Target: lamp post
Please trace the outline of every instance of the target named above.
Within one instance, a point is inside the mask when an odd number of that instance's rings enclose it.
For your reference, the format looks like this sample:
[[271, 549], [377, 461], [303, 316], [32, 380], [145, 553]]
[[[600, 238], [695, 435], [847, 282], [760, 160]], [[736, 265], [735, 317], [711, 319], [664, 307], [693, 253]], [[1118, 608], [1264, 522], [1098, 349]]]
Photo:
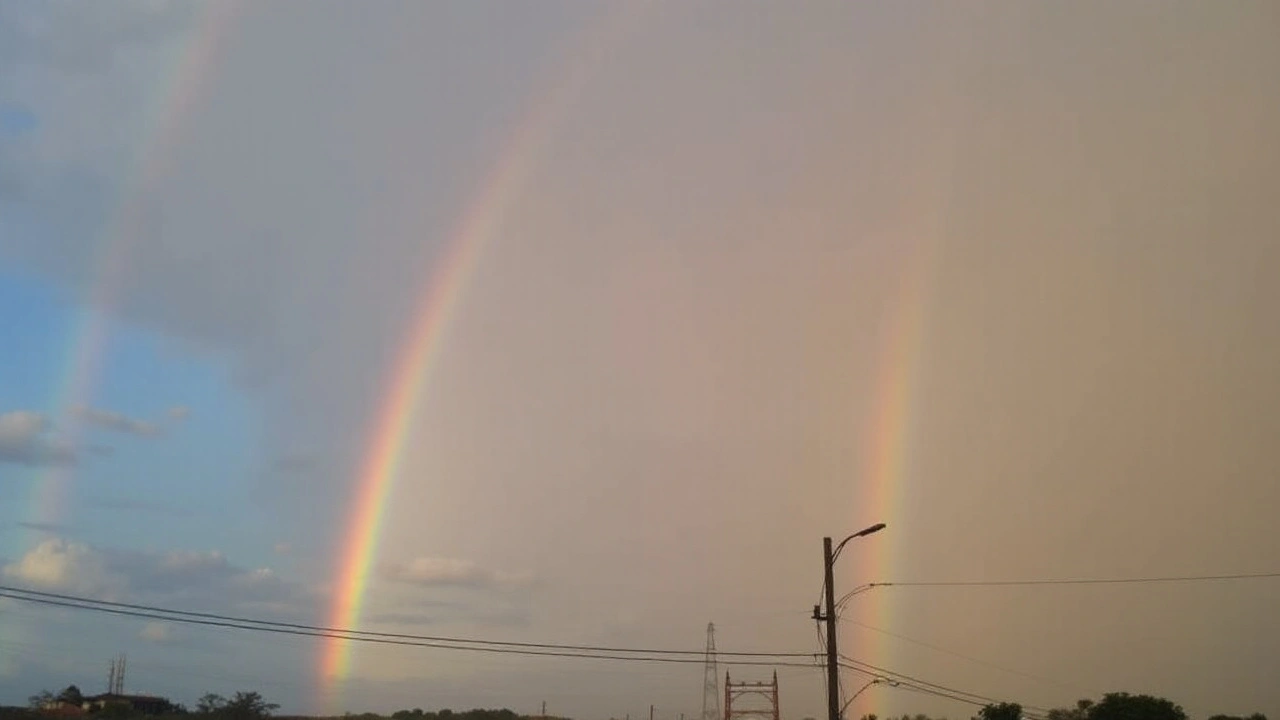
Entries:
[[852, 703], [859, 695], [872, 686], [883, 683], [896, 687], [900, 683], [881, 677], [876, 677], [866, 683], [857, 691], [847, 699], [841, 709], [842, 714]]
[[821, 613], [819, 607], [814, 607], [814, 619], [826, 622], [828, 720], [841, 720], [842, 710], [839, 700], [839, 681], [835, 602], [833, 576], [833, 566], [840, 552], [849, 541], [870, 535], [885, 528], [885, 523], [877, 523], [844, 538], [833, 550], [832, 537], [823, 537], [824, 569], [824, 597], [826, 608], [825, 614]]

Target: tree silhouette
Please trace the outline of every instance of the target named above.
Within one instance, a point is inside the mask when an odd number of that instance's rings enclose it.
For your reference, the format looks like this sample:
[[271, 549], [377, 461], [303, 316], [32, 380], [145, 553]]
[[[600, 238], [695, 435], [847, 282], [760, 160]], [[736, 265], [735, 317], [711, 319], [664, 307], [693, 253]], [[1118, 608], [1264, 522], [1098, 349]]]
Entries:
[[1022, 708], [1020, 704], [1016, 703], [1000, 703], [985, 706], [981, 709], [976, 720], [1020, 720], [1022, 713]]
[[70, 685], [59, 693], [57, 700], [78, 706], [83, 703], [83, 696], [77, 685]]
[[1180, 706], [1167, 699], [1142, 694], [1136, 695], [1122, 692], [1105, 694], [1101, 700], [1087, 709], [1087, 720], [1188, 720], [1185, 712]]
[[210, 714], [220, 711], [226, 704], [226, 699], [218, 694], [212, 693], [207, 693], [201, 696], [197, 702], [196, 708], [198, 713], [206, 714]]
[[256, 720], [270, 716], [273, 711], [279, 708], [278, 704], [266, 702], [258, 692], [254, 691], [246, 692], [240, 691], [224, 705], [218, 713], [229, 720]]
[[44, 690], [28, 698], [29, 706], [33, 709], [40, 709], [53, 702], [56, 698], [49, 690]]

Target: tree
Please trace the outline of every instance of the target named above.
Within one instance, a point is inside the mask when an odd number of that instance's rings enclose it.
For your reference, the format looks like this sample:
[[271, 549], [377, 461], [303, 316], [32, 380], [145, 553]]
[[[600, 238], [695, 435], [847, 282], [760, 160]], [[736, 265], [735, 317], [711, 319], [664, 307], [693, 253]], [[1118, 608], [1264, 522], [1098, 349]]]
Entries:
[[1255, 713], [1248, 716], [1214, 715], [1207, 720], [1267, 720], [1266, 716], [1261, 713]]
[[1087, 720], [1188, 720], [1187, 715], [1181, 707], [1169, 700], [1148, 695], [1133, 695], [1123, 692], [1105, 694], [1100, 702], [1087, 707]]
[[1002, 703], [987, 705], [982, 708], [979, 713], [978, 720], [1020, 720], [1022, 715], [1022, 708], [1020, 704], [1016, 703]]
[[70, 685], [59, 693], [57, 700], [74, 705], [79, 706], [83, 703], [83, 696], [77, 685]]
[[28, 698], [29, 706], [33, 709], [41, 709], [45, 707], [56, 700], [55, 696], [48, 690], [44, 690]]
[[270, 716], [271, 712], [279, 708], [278, 704], [266, 702], [258, 692], [247, 692], [241, 691], [223, 705], [219, 714], [231, 720], [256, 720]]
[[208, 693], [199, 698], [196, 707], [198, 713], [207, 714], [215, 713], [221, 710], [227, 703], [225, 698], [217, 694], [212, 693]]
[[1075, 708], [1059, 708], [1050, 710], [1048, 714], [1048, 720], [1088, 720], [1088, 714], [1090, 709], [1094, 704], [1092, 700], [1082, 699], [1077, 701]]

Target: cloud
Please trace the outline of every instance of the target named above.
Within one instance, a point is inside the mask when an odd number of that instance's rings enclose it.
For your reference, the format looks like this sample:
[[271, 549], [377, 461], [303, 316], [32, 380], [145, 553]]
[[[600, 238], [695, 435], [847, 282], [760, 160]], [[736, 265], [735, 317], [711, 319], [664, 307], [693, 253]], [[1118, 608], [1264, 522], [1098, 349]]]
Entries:
[[293, 550], [291, 543], [281, 542], [273, 545], [273, 552], [277, 555], [284, 556], [289, 555]]
[[190, 407], [179, 405], [170, 408], [167, 412], [168, 417], [172, 422], [177, 423], [185, 421], [190, 416]]
[[416, 612], [392, 612], [372, 613], [366, 617], [365, 621], [372, 625], [424, 626], [435, 624], [439, 621], [437, 617], [426, 612], [420, 610]]
[[5, 566], [0, 573], [6, 580], [29, 587], [113, 599], [119, 598], [129, 581], [111, 566], [109, 557], [85, 544], [72, 542], [59, 538], [53, 538], [42, 542], [16, 561]]
[[173, 637], [173, 625], [163, 622], [150, 622], [143, 627], [139, 634], [139, 638], [155, 643], [166, 643], [172, 641]]
[[162, 553], [129, 551], [97, 547], [54, 537], [42, 542], [19, 559], [5, 566], [0, 573], [8, 581], [27, 587], [111, 600], [128, 600], [182, 609], [196, 607], [220, 612], [310, 618], [317, 605], [317, 597], [302, 585], [283, 578], [268, 568], [250, 569], [234, 565], [221, 552], [176, 550]]
[[[454, 33], [428, 26], [426, 45], [457, 56], [456, 69], [402, 74], [421, 98], [453, 94], [458, 71], [472, 71], [475, 82], [495, 89], [443, 106], [413, 99], [400, 109], [405, 94], [362, 81], [371, 65], [341, 61], [335, 88], [352, 88], [357, 96], [267, 97], [257, 128], [295, 127], [271, 141], [271, 162], [263, 166], [258, 131], [244, 125], [236, 96], [259, 84], [297, 88], [305, 77], [278, 62], [248, 73], [237, 52], [211, 59], [203, 86], [185, 88], [180, 109], [161, 137], [137, 129], [155, 126], [156, 79], [186, 42], [204, 30], [186, 3], [159, 8], [122, 3], [102, 18], [12, 10], [0, 19], [0, 54], [21, 58], [21, 63], [0, 61], [0, 87], [41, 119], [40, 131], [27, 134], [23, 151], [0, 149], [0, 167], [22, 186], [8, 198], [30, 229], [0, 250], [0, 257], [67, 290], [74, 300], [96, 268], [103, 228], [123, 198], [134, 209], [117, 229], [130, 241], [116, 244], [123, 276], [108, 312], [126, 323], [145, 327], [188, 349], [219, 356], [233, 378], [270, 394], [267, 446], [318, 448], [306, 465], [283, 463], [277, 470], [305, 473], [313, 490], [304, 497], [274, 477], [265, 480], [282, 510], [303, 515], [349, 481], [344, 471], [360, 451], [336, 417], [360, 417], [383, 384], [382, 374], [401, 344], [433, 263], [444, 257], [451, 227], [470, 192], [495, 160], [492, 141], [519, 122], [534, 81], [559, 58], [568, 28], [548, 24], [548, 13], [525, 10], [529, 34], [509, 41], [503, 64]], [[320, 15], [320, 22], [296, 40], [303, 52], [361, 59], [358, 49], [380, 41], [388, 26], [352, 29]], [[386, 108], [394, 127], [353, 136], [349, 129], [367, 121], [369, 106]], [[128, 185], [141, 161], [160, 166], [154, 185]], [[272, 10], [254, 21], [264, 27], [286, 27], [297, 22]], [[384, 139], [413, 136], [388, 159]], [[385, 189], [402, 187], [414, 194], [409, 204]], [[415, 128], [426, 121], [439, 133], [420, 137]], [[235, 36], [240, 20], [232, 11], [226, 37]], [[295, 126], [297, 113], [324, 120]], [[69, 71], [77, 73], [72, 82], [58, 82]]]
[[174, 516], [189, 516], [194, 513], [191, 509], [168, 504], [130, 498], [91, 497], [87, 499], [88, 504], [96, 508], [103, 509], [125, 511], [133, 511], [145, 513], [161, 513]]
[[64, 535], [68, 529], [67, 526], [55, 523], [27, 521], [20, 521], [15, 524], [23, 528], [40, 532], [52, 535]]
[[18, 410], [0, 415], [0, 461], [26, 465], [66, 465], [75, 463], [78, 457], [71, 446], [51, 435], [51, 424], [45, 415], [31, 411]]
[[122, 49], [162, 38], [173, 31], [184, 16], [184, 4], [161, 0], [127, 0], [112, 8], [95, 5], [76, 8], [58, 3], [11, 3], [0, 7], [0, 68], [17, 61], [69, 73], [90, 73], [112, 63]]
[[420, 600], [412, 603], [403, 603], [405, 609], [371, 613], [365, 620], [371, 625], [402, 626], [429, 626], [444, 623], [451, 624], [464, 623], [489, 627], [501, 627], [508, 628], [528, 626], [531, 618], [527, 610], [518, 608], [485, 610], [458, 603], [430, 603], [424, 606]]
[[133, 418], [120, 413], [84, 406], [75, 408], [74, 414], [81, 421], [87, 424], [104, 430], [140, 436], [151, 436], [160, 435], [161, 427], [154, 423]]
[[482, 568], [470, 560], [421, 557], [406, 561], [385, 563], [380, 570], [383, 578], [401, 584], [423, 587], [457, 587], [479, 589], [504, 589], [525, 586], [532, 582], [532, 575], [527, 573], [509, 573]]

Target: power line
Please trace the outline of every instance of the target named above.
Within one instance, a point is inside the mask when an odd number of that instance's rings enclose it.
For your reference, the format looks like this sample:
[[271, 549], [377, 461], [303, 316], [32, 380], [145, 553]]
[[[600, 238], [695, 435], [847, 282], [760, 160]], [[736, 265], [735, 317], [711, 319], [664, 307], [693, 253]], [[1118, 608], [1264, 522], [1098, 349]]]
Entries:
[[[960, 702], [979, 707], [985, 707], [988, 703], [974, 700], [954, 694], [913, 685], [909, 683], [892, 682], [888, 684], [892, 687], [897, 687], [938, 697], [949, 699]], [[1029, 712], [1023, 707], [1022, 717], [1031, 720], [1047, 720], [1047, 715], [1035, 712]]]
[[908, 675], [901, 674], [854, 660], [846, 656], [840, 655], [844, 662], [840, 662], [840, 667], [860, 673], [875, 678], [879, 678], [923, 689], [929, 689], [940, 692], [951, 693], [955, 695], [968, 697], [970, 702], [978, 702], [985, 704], [1000, 702], [996, 699], [955, 689], [918, 679]]
[[[100, 600], [85, 597], [0, 585], [0, 592], [14, 592], [44, 598], [146, 612], [255, 625], [266, 625], [300, 630], [348, 635], [445, 643], [462, 643], [476, 645], [602, 652], [615, 652], [660, 655], [704, 655], [706, 651], [618, 647], [488, 640], [469, 638], [369, 631], [248, 618], [213, 613], [177, 610], [155, 606]], [[759, 657], [812, 658], [814, 653], [796, 652], [722, 652], [717, 655], [736, 657]]]
[[[0, 597], [37, 604], [92, 611], [116, 615], [205, 626], [255, 631], [296, 636], [334, 639], [390, 645], [515, 655], [683, 664], [703, 663], [703, 659], [651, 654], [648, 650], [620, 649], [609, 651], [578, 651], [572, 646], [538, 645], [549, 649], [531, 649], [497, 646], [498, 642], [460, 639], [440, 640], [425, 636], [398, 635], [386, 633], [370, 633], [204, 613], [194, 613], [88, 599], [0, 586]], [[725, 660], [725, 665], [792, 667], [814, 668], [813, 664], [787, 661], [743, 660]], [[610, 652], [638, 653], [633, 655], [617, 655]]]
[[1023, 586], [1046, 585], [1103, 584], [1130, 584], [1221, 581], [1274, 578], [1280, 578], [1280, 572], [1268, 572], [1264, 573], [1248, 573], [1213, 575], [1116, 578], [1046, 579], [989, 581], [944, 581], [922, 582], [888, 582], [870, 583], [872, 587], [889, 586], [940, 587], [949, 586]]
[[[977, 707], [983, 707], [993, 704], [997, 704], [998, 701], [989, 701], [975, 698], [966, 694], [941, 690], [931, 686], [916, 684], [908, 681], [876, 676], [876, 679], [891, 687], [904, 689], [960, 702]], [[1022, 716], [1030, 720], [1047, 720], [1047, 715], [1041, 712], [1029, 711], [1024, 707]]]
[[[860, 661], [842, 654], [841, 659], [845, 661], [841, 666], [873, 676], [880, 675], [902, 681], [906, 684], [923, 685], [947, 692], [967, 696], [984, 702], [984, 704], [1004, 702], [1003, 700], [965, 691], [935, 683]], [[1023, 705], [1023, 707], [1034, 711], [1047, 713], [1048, 709], [1030, 705]]]
[[1051, 684], [1065, 689], [1076, 690], [1084, 690], [1080, 687], [1066, 684], [1048, 678], [1001, 666], [982, 659], [951, 650], [854, 620], [845, 620], [845, 622], [910, 643], [933, 650], [937, 652], [950, 655], [1000, 671]]

